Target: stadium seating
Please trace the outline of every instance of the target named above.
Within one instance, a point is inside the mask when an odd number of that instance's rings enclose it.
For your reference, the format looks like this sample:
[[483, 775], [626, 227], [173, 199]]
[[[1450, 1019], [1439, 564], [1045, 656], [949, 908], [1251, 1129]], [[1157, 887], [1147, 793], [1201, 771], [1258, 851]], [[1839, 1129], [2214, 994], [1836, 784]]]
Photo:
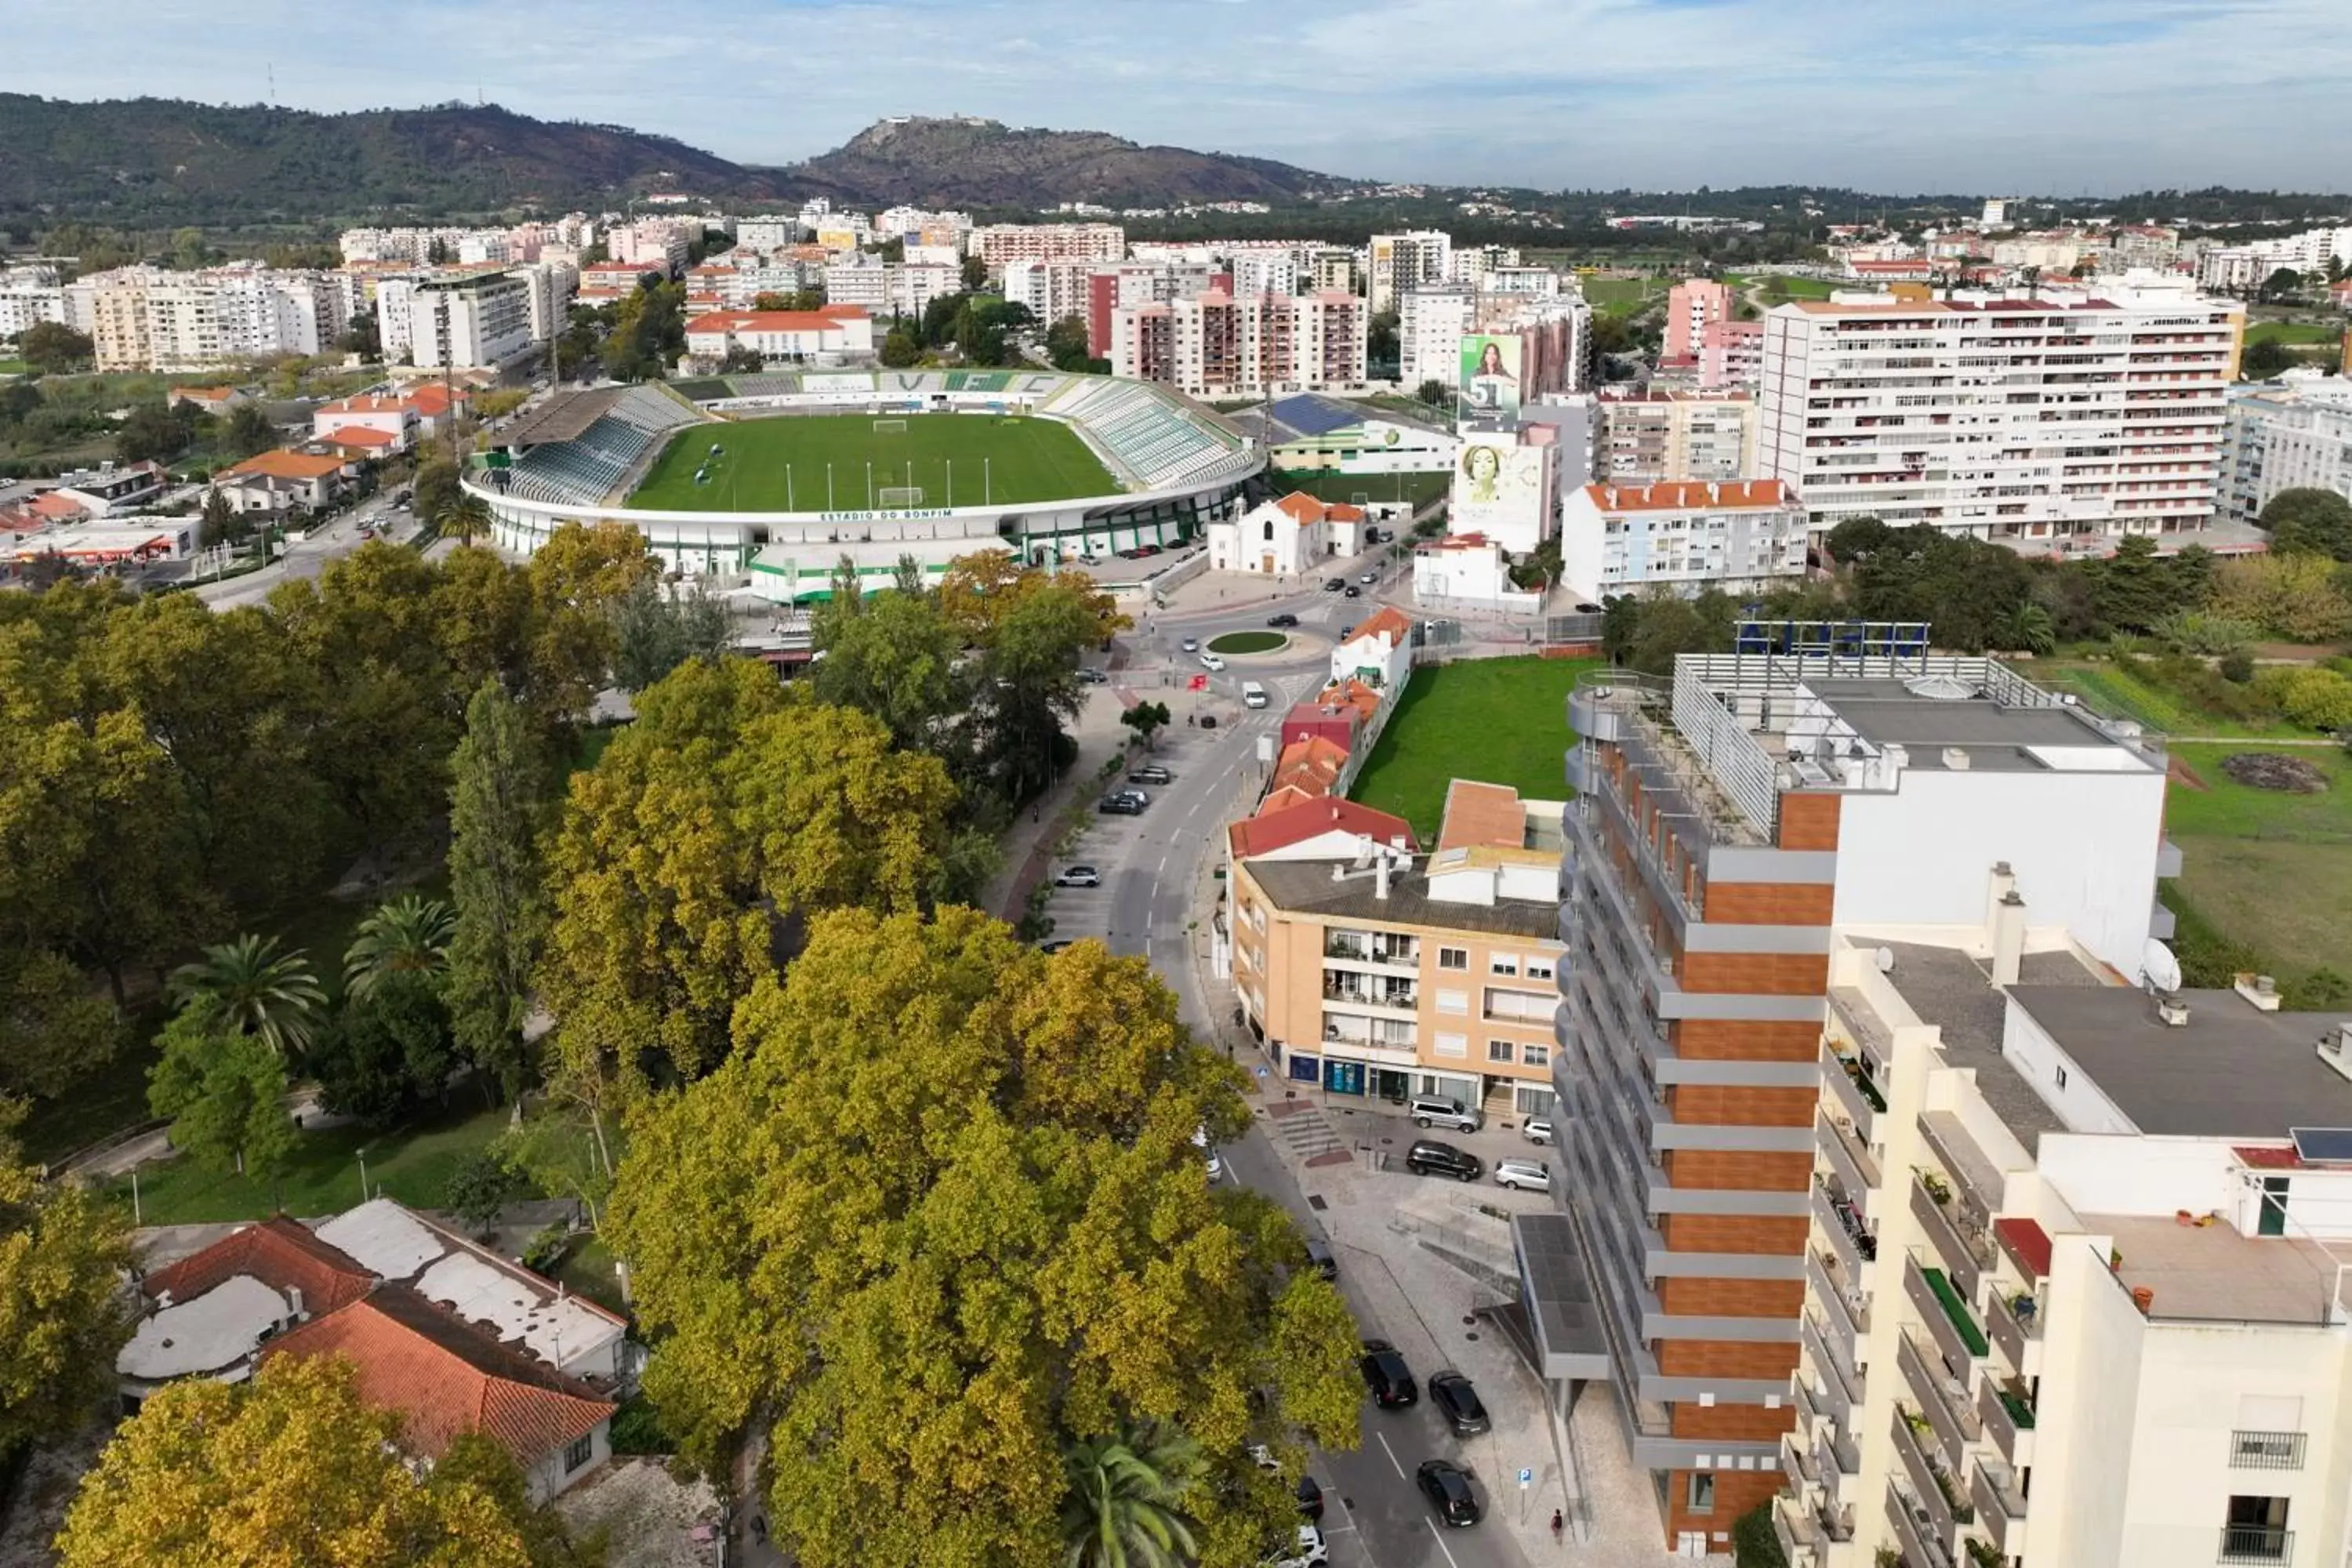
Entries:
[[509, 487], [513, 493], [537, 500], [584, 505], [601, 504], [664, 432], [699, 422], [698, 414], [657, 387], [629, 387], [578, 437], [567, 441], [546, 443], [530, 448], [514, 464]]
[[1091, 436], [1116, 466], [1142, 489], [1159, 489], [1216, 477], [1223, 468], [1243, 467], [1237, 445], [1221, 430], [1149, 385], [1103, 377], [1073, 377], [1071, 384], [1046, 403], [1048, 414], [1068, 420]]

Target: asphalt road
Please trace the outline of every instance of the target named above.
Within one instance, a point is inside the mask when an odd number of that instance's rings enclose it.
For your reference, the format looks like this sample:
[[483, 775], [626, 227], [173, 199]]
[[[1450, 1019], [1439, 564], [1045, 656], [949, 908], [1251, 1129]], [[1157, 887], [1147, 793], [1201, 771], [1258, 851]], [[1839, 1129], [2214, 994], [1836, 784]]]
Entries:
[[[1142, 816], [1096, 816], [1074, 853], [1055, 865], [1091, 864], [1104, 879], [1099, 889], [1057, 889], [1050, 904], [1055, 939], [1102, 936], [1116, 952], [1146, 955], [1179, 995], [1186, 1019], [1199, 1028], [1234, 1005], [1227, 987], [1211, 979], [1208, 995], [1191, 959], [1187, 930], [1206, 862], [1222, 857], [1223, 826], [1247, 808], [1261, 780], [1256, 740], [1275, 733], [1288, 706], [1318, 691], [1328, 677], [1330, 650], [1342, 628], [1367, 619], [1379, 605], [1377, 586], [1352, 599], [1320, 589], [1320, 574], [1302, 585], [1156, 614], [1130, 637], [1129, 664], [1113, 679], [1134, 697], [1169, 701], [1175, 721], [1159, 739], [1156, 760], [1176, 776], [1170, 785], [1143, 785], [1153, 798]], [[1324, 1528], [1333, 1568], [1527, 1568], [1522, 1556], [1493, 1518], [1468, 1529], [1444, 1529], [1414, 1484], [1413, 1471], [1423, 1459], [1448, 1457], [1473, 1469], [1487, 1512], [1520, 1506], [1511, 1476], [1475, 1448], [1485, 1439], [1456, 1440], [1427, 1401], [1403, 1411], [1381, 1410], [1366, 1400], [1359, 1450], [1312, 1455], [1308, 1468], [1326, 1491]], [[1309, 1229], [1318, 1229], [1305, 1195], [1262, 1130], [1254, 1128], [1243, 1142], [1224, 1148], [1225, 1176], [1271, 1196]], [[1264, 626], [1269, 616], [1285, 611], [1301, 617], [1291, 647], [1264, 658], [1231, 660], [1223, 673], [1205, 672], [1180, 641]], [[1340, 1282], [1365, 1337], [1391, 1337], [1343, 1272]], [[1269, 689], [1270, 706], [1255, 712], [1240, 707], [1243, 680], [1255, 679]], [[1327, 574], [1354, 583], [1370, 561], [1331, 563]], [[1186, 712], [1215, 712], [1220, 727], [1209, 731], [1184, 723]], [[1195, 673], [1210, 674], [1206, 692], [1186, 689]], [[1440, 1369], [1414, 1366], [1416, 1379]]]

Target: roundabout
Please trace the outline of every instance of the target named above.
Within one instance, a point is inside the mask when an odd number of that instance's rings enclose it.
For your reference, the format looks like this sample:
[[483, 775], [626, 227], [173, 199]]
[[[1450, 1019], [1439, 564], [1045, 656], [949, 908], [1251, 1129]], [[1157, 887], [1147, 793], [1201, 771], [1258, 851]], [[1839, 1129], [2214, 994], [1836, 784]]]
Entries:
[[1292, 639], [1281, 631], [1251, 629], [1229, 632], [1210, 638], [1205, 645], [1206, 650], [1223, 656], [1260, 656], [1276, 653], [1287, 647]]

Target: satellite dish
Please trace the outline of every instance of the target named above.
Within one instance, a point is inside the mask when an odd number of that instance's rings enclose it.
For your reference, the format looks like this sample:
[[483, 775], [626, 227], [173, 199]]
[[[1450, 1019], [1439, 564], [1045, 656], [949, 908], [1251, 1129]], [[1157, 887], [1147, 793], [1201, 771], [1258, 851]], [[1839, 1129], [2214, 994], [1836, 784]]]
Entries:
[[1895, 955], [1892, 948], [1882, 946], [1875, 950], [1874, 960], [1877, 970], [1883, 973], [1892, 973], [1895, 964]]
[[2171, 951], [2159, 940], [2151, 937], [2146, 943], [2143, 955], [2143, 970], [2147, 984], [2158, 992], [2170, 993], [2179, 991], [2183, 984], [2183, 976], [2177, 959]]

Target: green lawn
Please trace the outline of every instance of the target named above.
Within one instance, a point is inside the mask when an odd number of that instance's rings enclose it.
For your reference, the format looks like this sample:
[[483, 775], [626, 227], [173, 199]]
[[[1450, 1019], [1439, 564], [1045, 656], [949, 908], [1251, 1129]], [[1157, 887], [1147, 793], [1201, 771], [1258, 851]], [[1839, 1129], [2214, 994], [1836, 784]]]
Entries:
[[1621, 279], [1588, 277], [1580, 280], [1583, 297], [1595, 311], [1622, 315], [1633, 314], [1651, 300], [1664, 299], [1673, 285], [1669, 279], [1652, 278]]
[[2333, 345], [2340, 341], [2343, 328], [2326, 324], [2278, 321], [2265, 321], [2250, 325], [2245, 333], [2247, 347], [2264, 341], [2273, 341], [2291, 347], [2308, 345]]
[[[352, 1126], [300, 1134], [295, 1153], [275, 1191], [285, 1211], [299, 1217], [338, 1213], [361, 1202], [360, 1154], [365, 1152], [369, 1195], [388, 1195], [414, 1207], [439, 1208], [449, 1176], [462, 1158], [487, 1146], [509, 1123], [508, 1109], [484, 1110], [478, 1093], [465, 1089], [442, 1118], [391, 1132], [373, 1132]], [[264, 1218], [276, 1208], [271, 1183], [208, 1173], [184, 1157], [139, 1172], [140, 1213], [146, 1226]], [[131, 1185], [127, 1178], [117, 1188], [126, 1205], [131, 1200]]]
[[1251, 655], [1271, 652], [1286, 645], [1289, 639], [1280, 632], [1250, 630], [1229, 633], [1212, 638], [1206, 646], [1209, 651], [1220, 654]]
[[[674, 510], [860, 510], [881, 507], [884, 487], [920, 487], [922, 500], [891, 505], [929, 508], [1041, 501], [1117, 494], [1121, 488], [1068, 426], [1049, 419], [969, 415], [918, 415], [897, 419], [905, 428], [877, 432], [873, 416], [771, 416], [687, 427], [677, 434], [629, 500], [635, 507]], [[714, 443], [724, 449], [714, 460], [709, 451]]]
[[1520, 657], [1465, 660], [1418, 669], [1350, 794], [1356, 801], [1405, 817], [1424, 845], [1435, 840], [1448, 785], [1456, 776], [1516, 787], [1527, 798], [1559, 799], [1567, 795], [1563, 759], [1572, 738], [1566, 725], [1565, 698], [1580, 676], [1598, 660]]
[[2210, 735], [2252, 739], [2311, 738], [2311, 731], [2285, 722], [2253, 726], [2209, 714], [2168, 689], [2139, 679], [2107, 663], [2063, 660], [2021, 661], [2021, 672], [2052, 690], [2078, 692], [2092, 707], [2114, 715], [2132, 718], [2169, 736]]
[[2171, 749], [2205, 786], [2197, 790], [2176, 781], [2168, 794], [2167, 833], [2182, 848], [2184, 869], [2172, 894], [2222, 937], [2248, 945], [2284, 984], [2322, 966], [2352, 975], [2352, 761], [2333, 748], [2296, 747], [2287, 752], [2321, 769], [2332, 782], [2326, 794], [2301, 795], [2252, 789], [2231, 780], [2220, 764], [2233, 752], [2263, 749], [2255, 744], [2175, 744]]
[[1328, 502], [1355, 503], [1360, 499], [1375, 501], [1406, 501], [1417, 508], [1447, 493], [1451, 479], [1450, 471], [1366, 475], [1294, 470], [1270, 474], [1271, 483], [1285, 494], [1301, 490]]

